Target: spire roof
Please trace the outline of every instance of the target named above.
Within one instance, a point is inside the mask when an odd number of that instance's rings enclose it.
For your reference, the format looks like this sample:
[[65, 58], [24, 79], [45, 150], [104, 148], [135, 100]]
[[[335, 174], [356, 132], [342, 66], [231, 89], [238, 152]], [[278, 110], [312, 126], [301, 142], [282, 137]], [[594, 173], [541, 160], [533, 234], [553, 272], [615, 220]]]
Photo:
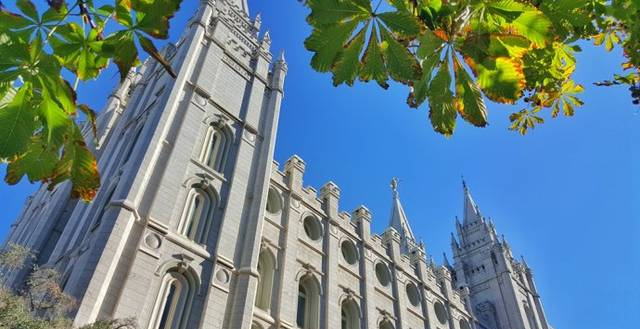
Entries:
[[473, 199], [464, 178], [463, 178], [462, 182], [463, 186], [464, 196], [464, 218], [463, 223], [466, 225], [475, 221], [481, 219], [481, 214], [479, 208]]
[[406, 247], [409, 241], [415, 243], [415, 238], [411, 229], [409, 225], [408, 219], [405, 213], [399, 198], [398, 187], [399, 179], [394, 177], [391, 182], [392, 194], [393, 194], [392, 207], [390, 218], [389, 226], [395, 229], [400, 235], [402, 239], [402, 245]]

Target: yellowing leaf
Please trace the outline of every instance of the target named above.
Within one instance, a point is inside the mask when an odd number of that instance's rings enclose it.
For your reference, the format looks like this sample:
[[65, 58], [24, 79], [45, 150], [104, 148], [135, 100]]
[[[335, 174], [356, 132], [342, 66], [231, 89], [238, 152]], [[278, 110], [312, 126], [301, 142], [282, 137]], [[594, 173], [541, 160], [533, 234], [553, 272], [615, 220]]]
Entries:
[[487, 97], [495, 102], [506, 103], [513, 103], [520, 98], [525, 84], [525, 78], [522, 70], [521, 63], [517, 60], [506, 57], [501, 57], [494, 59], [489, 58], [481, 63], [477, 63], [469, 62], [477, 77], [478, 84]]
[[458, 100], [457, 105], [458, 103], [457, 109], [463, 119], [478, 127], [485, 127], [487, 124], [487, 120], [488, 112], [479, 88], [469, 75], [456, 57], [454, 57], [454, 71], [456, 79], [456, 97]]

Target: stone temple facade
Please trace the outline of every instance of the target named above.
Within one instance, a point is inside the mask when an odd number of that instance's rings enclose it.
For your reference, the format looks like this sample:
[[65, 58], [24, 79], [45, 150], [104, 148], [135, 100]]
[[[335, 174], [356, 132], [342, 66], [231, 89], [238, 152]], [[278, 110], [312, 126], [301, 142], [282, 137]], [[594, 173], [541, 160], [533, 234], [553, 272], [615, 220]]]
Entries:
[[[363, 205], [350, 213], [339, 210], [340, 189], [331, 181], [318, 190], [303, 185], [305, 161], [294, 155], [281, 167], [272, 159], [287, 66], [283, 56], [274, 59], [270, 51], [270, 35], [260, 32], [261, 18], [249, 19], [246, 0], [203, 0], [179, 42], [164, 49], [179, 76], [173, 80], [160, 65], [150, 60], [126, 79], [112, 94], [98, 120], [98, 134], [95, 147], [103, 184], [94, 202], [87, 204], [69, 198], [70, 185], [63, 184], [48, 192], [44, 186], [27, 201], [6, 242], [26, 245], [38, 252], [37, 265], [55, 267], [62, 275], [62, 287], [79, 301], [74, 324], [78, 326], [103, 318], [136, 317], [141, 329], [254, 329], [258, 328], [347, 329], [549, 329], [531, 272], [524, 261], [515, 261], [506, 240], [497, 236], [494, 225], [482, 216], [465, 185], [463, 223], [456, 222], [457, 236], [452, 236], [453, 264], [436, 265], [413, 234], [397, 193], [397, 180], [392, 181], [392, 209], [388, 228], [381, 236], [371, 232], [372, 215]], [[9, 284], [19, 289], [27, 272], [10, 273]]]

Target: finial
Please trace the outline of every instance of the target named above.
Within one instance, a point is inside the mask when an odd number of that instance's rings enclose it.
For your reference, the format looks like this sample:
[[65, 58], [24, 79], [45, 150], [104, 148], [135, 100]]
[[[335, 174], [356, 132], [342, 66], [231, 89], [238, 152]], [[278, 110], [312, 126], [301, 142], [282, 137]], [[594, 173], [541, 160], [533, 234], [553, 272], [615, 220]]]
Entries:
[[463, 186], [463, 190], [466, 192], [468, 192], [468, 188], [465, 180], [464, 175], [461, 175], [462, 184]]
[[260, 13], [258, 13], [255, 18], [253, 24], [253, 26], [255, 30], [259, 30], [261, 26], [262, 21]]
[[285, 53], [284, 49], [282, 50], [281, 51], [279, 55], [278, 61], [281, 62], [286, 62], [285, 57]]
[[443, 252], [444, 264], [445, 267], [450, 268], [451, 268], [451, 266], [448, 259], [446, 252]]
[[391, 188], [392, 188], [393, 196], [396, 197], [398, 196], [398, 186], [399, 180], [397, 177], [393, 177], [390, 184]]

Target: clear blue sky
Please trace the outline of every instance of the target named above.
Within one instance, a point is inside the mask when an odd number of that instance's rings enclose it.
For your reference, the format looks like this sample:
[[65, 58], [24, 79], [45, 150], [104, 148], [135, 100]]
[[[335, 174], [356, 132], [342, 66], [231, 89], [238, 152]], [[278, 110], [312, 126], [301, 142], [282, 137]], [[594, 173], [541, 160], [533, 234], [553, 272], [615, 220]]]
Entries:
[[[425, 107], [415, 111], [405, 105], [406, 87], [395, 85], [385, 92], [373, 84], [334, 88], [328, 75], [314, 72], [309, 67], [310, 54], [302, 47], [309, 30], [304, 20], [308, 10], [293, 0], [249, 0], [252, 13], [262, 12], [263, 28], [270, 28], [274, 53], [284, 48], [289, 66], [275, 157], [282, 165], [291, 154], [298, 154], [308, 163], [304, 183], [318, 188], [331, 179], [342, 188], [341, 209], [350, 211], [360, 204], [368, 206], [374, 214], [374, 230], [381, 232], [387, 223], [391, 205], [389, 182], [394, 175], [400, 178], [400, 195], [415, 234], [425, 241], [428, 251], [440, 261], [445, 250], [449, 253], [449, 234], [454, 228], [454, 216], [462, 214], [462, 194], [460, 175], [464, 175], [484, 215], [493, 218], [499, 231], [507, 237], [516, 256], [524, 255], [532, 268], [550, 321], [558, 329], [636, 329], [640, 320], [640, 184], [640, 156], [638, 152], [640, 109], [632, 105], [625, 87], [594, 87], [591, 82], [609, 78], [612, 71], [619, 69], [619, 58], [587, 45], [580, 55], [576, 78], [588, 88], [583, 97], [587, 105], [577, 111], [575, 117], [551, 120], [524, 137], [508, 131], [508, 115], [520, 107], [489, 104], [491, 126], [482, 130], [461, 122], [453, 138], [446, 139], [431, 130]], [[24, 200], [36, 187], [24, 182], [12, 188], [0, 183], [0, 238], [4, 237]], [[80, 99], [99, 109], [117, 78], [112, 66], [99, 81], [80, 86]], [[172, 40], [176, 40], [197, 1], [187, 1], [172, 24]]]

